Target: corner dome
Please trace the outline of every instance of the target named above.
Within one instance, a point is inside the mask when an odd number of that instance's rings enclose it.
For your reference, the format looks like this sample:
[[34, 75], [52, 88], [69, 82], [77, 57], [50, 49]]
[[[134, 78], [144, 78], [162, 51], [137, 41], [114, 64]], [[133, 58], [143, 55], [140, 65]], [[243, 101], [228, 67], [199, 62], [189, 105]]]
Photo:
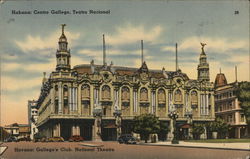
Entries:
[[222, 73], [218, 73], [220, 74], [217, 74], [215, 81], [215, 87], [219, 87], [222, 86], [227, 85], [227, 80], [224, 74]]

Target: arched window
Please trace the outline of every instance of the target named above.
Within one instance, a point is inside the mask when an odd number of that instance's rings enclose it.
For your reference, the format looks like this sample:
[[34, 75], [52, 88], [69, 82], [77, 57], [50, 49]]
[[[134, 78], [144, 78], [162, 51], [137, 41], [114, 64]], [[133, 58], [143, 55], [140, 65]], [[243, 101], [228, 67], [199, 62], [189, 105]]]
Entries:
[[191, 105], [197, 105], [198, 103], [198, 99], [197, 92], [196, 91], [192, 91], [191, 94]]
[[140, 100], [143, 101], [148, 101], [148, 92], [146, 88], [142, 88], [140, 91]]
[[158, 90], [158, 102], [161, 103], [165, 103], [166, 99], [165, 92], [165, 90], [161, 88], [161, 89]]
[[102, 87], [102, 99], [105, 100], [110, 100], [111, 98], [111, 96], [110, 87], [106, 85]]
[[125, 101], [129, 101], [130, 97], [130, 95], [129, 88], [127, 87], [123, 87], [122, 90], [122, 100]]
[[63, 95], [64, 97], [68, 97], [68, 86], [65, 85], [63, 88]]
[[57, 99], [59, 94], [58, 91], [58, 85], [55, 85], [55, 96]]
[[89, 85], [85, 84], [83, 86], [82, 84], [81, 91], [81, 98], [83, 99], [84, 98], [88, 98], [89, 100], [90, 96], [90, 89]]
[[182, 102], [182, 94], [180, 90], [179, 89], [175, 91], [175, 102]]

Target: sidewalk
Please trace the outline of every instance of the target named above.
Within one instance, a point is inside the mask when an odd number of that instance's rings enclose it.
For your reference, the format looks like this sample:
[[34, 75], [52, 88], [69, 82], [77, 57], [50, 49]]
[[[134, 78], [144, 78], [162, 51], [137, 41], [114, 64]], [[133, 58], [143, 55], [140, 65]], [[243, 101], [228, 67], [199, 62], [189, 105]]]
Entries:
[[201, 148], [214, 149], [231, 150], [249, 151], [250, 151], [250, 143], [203, 143], [189, 142], [179, 141], [179, 144], [171, 144], [171, 142], [167, 141], [169, 142], [165, 142], [149, 143], [139, 143], [139, 145], [159, 146], [163, 146], [178, 147], [195, 148]]

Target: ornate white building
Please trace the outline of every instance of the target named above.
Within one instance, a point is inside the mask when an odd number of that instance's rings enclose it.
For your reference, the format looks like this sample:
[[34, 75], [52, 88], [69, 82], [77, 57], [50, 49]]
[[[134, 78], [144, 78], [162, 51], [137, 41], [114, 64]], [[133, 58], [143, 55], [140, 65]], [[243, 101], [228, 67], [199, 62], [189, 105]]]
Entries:
[[38, 116], [37, 103], [37, 101], [31, 100], [29, 100], [28, 103], [28, 123], [30, 127], [30, 137], [33, 141], [34, 137], [34, 133], [35, 135], [38, 131], [38, 130], [35, 124], [37, 120]]
[[[175, 71], [167, 71], [163, 68], [162, 70], [152, 70], [148, 69], [146, 62], [142, 60], [142, 64], [140, 68], [136, 68], [116, 66], [112, 64], [108, 65], [105, 61], [105, 44], [104, 47], [104, 60], [103, 65], [95, 64], [93, 60], [88, 64], [84, 64], [71, 67], [71, 54], [68, 45], [67, 39], [64, 33], [64, 24], [62, 30], [62, 34], [59, 39], [59, 48], [56, 52], [56, 59], [57, 61], [56, 70], [50, 74], [49, 78], [44, 78], [40, 95], [38, 102], [38, 115], [37, 125], [39, 130], [48, 137], [55, 136], [61, 136], [66, 140], [72, 135], [79, 135], [83, 136], [85, 140], [95, 140], [101, 137], [104, 140], [115, 140], [117, 135], [131, 133], [133, 124], [132, 121], [135, 116], [146, 113], [152, 113], [159, 117], [161, 122], [168, 124], [170, 120], [168, 114], [173, 104], [180, 115], [176, 122], [179, 128], [189, 120], [185, 116], [187, 112], [192, 112], [192, 122], [206, 122], [214, 120], [214, 93], [213, 84], [209, 80], [209, 67], [203, 45], [198, 68], [198, 79], [189, 79], [188, 76], [179, 69]], [[182, 128], [184, 134], [184, 130], [189, 128]]]

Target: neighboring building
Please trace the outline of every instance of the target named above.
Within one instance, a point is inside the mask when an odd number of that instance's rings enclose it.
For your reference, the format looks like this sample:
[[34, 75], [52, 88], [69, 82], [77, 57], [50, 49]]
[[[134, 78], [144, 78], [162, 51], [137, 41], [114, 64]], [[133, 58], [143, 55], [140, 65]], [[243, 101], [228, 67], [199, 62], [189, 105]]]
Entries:
[[17, 123], [13, 123], [13, 124], [5, 126], [4, 129], [11, 135], [9, 136], [13, 136], [18, 137], [19, 135], [19, 125]]
[[8, 132], [10, 136], [14, 136], [18, 138], [20, 138], [29, 137], [30, 135], [30, 128], [28, 124], [21, 124], [13, 123], [15, 124], [8, 125], [3, 128]]
[[28, 103], [28, 123], [30, 126], [30, 138], [32, 139], [34, 138], [34, 134], [38, 132], [38, 130], [35, 124], [36, 120], [37, 122], [38, 114], [37, 105], [37, 101], [33, 100], [29, 100]]
[[19, 126], [19, 134], [18, 138], [26, 138], [30, 137], [30, 125], [26, 124], [18, 124]]
[[222, 119], [227, 123], [231, 125], [230, 127], [231, 127], [229, 134], [228, 134], [230, 138], [241, 138], [245, 135], [246, 127], [247, 126], [245, 116], [241, 107], [240, 106], [236, 93], [236, 92], [238, 85], [238, 81], [231, 83], [228, 84], [225, 76], [223, 73], [219, 73], [216, 77], [215, 82], [215, 114], [217, 118], [221, 118]]
[[3, 128], [5, 127], [0, 126], [0, 141], [3, 141], [9, 137], [11, 135]]
[[[59, 40], [59, 48], [56, 52], [56, 62], [57, 60], [56, 70], [49, 75], [49, 78], [44, 77], [42, 84], [41, 92], [37, 103], [38, 113], [38, 119], [36, 123], [39, 131], [48, 137], [55, 136], [62, 136], [66, 141], [72, 135], [78, 134], [84, 137], [85, 140], [95, 140], [99, 134], [103, 140], [116, 140], [120, 127], [114, 116], [114, 111], [121, 110], [121, 134], [132, 133], [132, 121], [135, 116], [146, 113], [152, 113], [159, 117], [160, 121], [169, 124], [169, 120], [168, 114], [174, 104], [179, 114], [177, 121], [178, 128], [187, 123], [186, 112], [192, 111], [193, 122], [205, 123], [214, 120], [214, 86], [209, 80], [209, 67], [203, 44], [198, 67], [198, 79], [189, 79], [188, 76], [179, 69], [175, 71], [155, 70], [148, 69], [146, 62], [142, 60], [142, 64], [140, 68], [136, 68], [115, 66], [113, 64], [107, 65], [105, 58], [106, 56], [104, 48], [104, 58], [103, 65], [94, 64], [94, 60], [89, 64], [77, 65], [71, 69], [71, 54], [68, 45], [67, 39], [64, 33], [64, 25]], [[101, 108], [101, 122], [98, 122], [95, 112]]]

